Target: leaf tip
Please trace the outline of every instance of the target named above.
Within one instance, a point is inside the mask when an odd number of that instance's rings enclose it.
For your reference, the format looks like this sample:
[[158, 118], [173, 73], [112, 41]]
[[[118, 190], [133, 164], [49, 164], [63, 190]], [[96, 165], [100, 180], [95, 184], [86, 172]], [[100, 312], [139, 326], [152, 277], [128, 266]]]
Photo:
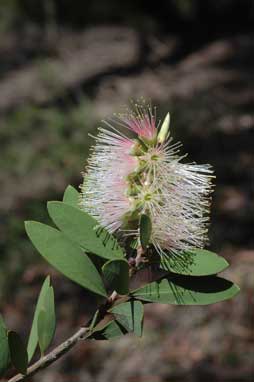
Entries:
[[73, 187], [73, 186], [69, 184], [66, 188], [64, 192], [65, 195], [67, 192], [74, 191], [78, 191], [74, 188], [76, 187]]
[[29, 227], [29, 226], [32, 221], [24, 221], [25, 228]]
[[235, 285], [235, 296], [239, 294], [241, 290], [241, 289], [237, 284], [233, 284]]
[[30, 232], [31, 228], [34, 224], [38, 224], [38, 222], [30, 220], [31, 221], [26, 221], [24, 222], [25, 230], [28, 236], [30, 235]]
[[221, 271], [222, 271], [229, 267], [229, 263], [228, 262], [224, 257], [220, 256], [221, 264]]

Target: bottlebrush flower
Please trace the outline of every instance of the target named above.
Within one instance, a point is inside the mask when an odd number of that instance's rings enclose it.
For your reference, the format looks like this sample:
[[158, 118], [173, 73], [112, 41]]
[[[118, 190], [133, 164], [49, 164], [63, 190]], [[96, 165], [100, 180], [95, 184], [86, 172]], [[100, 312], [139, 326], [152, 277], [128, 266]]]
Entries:
[[[207, 226], [209, 219], [210, 196], [212, 189], [211, 178], [213, 177], [210, 165], [202, 165], [181, 163], [184, 156], [179, 155], [180, 143], [172, 144], [172, 138], [168, 139], [169, 135], [169, 113], [166, 117], [160, 129], [156, 124], [156, 117], [152, 109], [144, 104], [136, 104], [133, 110], [128, 109], [126, 113], [114, 117], [110, 122], [104, 121], [105, 127], [99, 127], [99, 135], [95, 138], [96, 143], [88, 160], [88, 165], [81, 191], [81, 205], [84, 210], [96, 218], [99, 223], [111, 233], [119, 232], [124, 239], [131, 235], [135, 239], [139, 239], [139, 223], [141, 215], [145, 214], [149, 216], [152, 224], [150, 243], [160, 255], [204, 246], [207, 241]], [[129, 137], [128, 133], [123, 133], [121, 128], [131, 131], [136, 137]]]

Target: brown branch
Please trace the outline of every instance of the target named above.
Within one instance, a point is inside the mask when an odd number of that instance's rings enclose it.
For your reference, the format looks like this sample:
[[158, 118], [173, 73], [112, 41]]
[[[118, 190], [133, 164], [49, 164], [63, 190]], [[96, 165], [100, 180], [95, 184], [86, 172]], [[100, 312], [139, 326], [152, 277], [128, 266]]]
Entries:
[[[6, 382], [17, 382], [25, 380], [28, 377], [30, 377], [35, 374], [40, 370], [45, 368], [55, 362], [76, 345], [79, 340], [83, 340], [87, 338], [92, 332], [92, 327], [81, 327], [76, 333], [54, 349], [48, 354], [42, 357], [36, 362], [27, 369], [27, 373], [24, 375], [19, 373]], [[105, 304], [100, 307], [96, 316], [96, 324], [105, 317], [105, 310], [108, 306], [112, 305], [119, 296], [115, 290]], [[144, 253], [144, 251], [140, 245], [137, 251], [137, 256], [135, 260], [136, 268], [142, 261], [142, 256]]]
[[27, 369], [26, 375], [21, 374], [17, 374], [17, 375], [8, 380], [8, 382], [16, 382], [25, 380], [29, 376], [36, 374], [40, 370], [45, 368], [56, 361], [73, 347], [77, 344], [78, 341], [87, 338], [90, 334], [90, 330], [86, 327], [82, 327], [72, 336], [58, 346], [48, 354], [41, 358]]

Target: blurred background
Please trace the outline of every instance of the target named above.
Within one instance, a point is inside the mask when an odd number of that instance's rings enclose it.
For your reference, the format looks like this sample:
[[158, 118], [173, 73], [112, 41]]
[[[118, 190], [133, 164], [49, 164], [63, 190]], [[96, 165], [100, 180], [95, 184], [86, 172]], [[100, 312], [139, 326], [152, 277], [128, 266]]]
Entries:
[[49, 221], [46, 211], [46, 201], [60, 199], [67, 184], [79, 185], [91, 142], [87, 132], [94, 132], [100, 121], [115, 112], [131, 98], [143, 96], [157, 106], [159, 118], [163, 118], [167, 111], [171, 112], [173, 137], [182, 140], [191, 160], [214, 165], [217, 178], [213, 204], [210, 234], [211, 248], [227, 258], [232, 266], [224, 274], [240, 285], [242, 293], [234, 300], [207, 307], [178, 307], [158, 305], [147, 306], [143, 339], [130, 335], [112, 342], [88, 342], [79, 346], [53, 366], [34, 377], [33, 381], [100, 382], [247, 381], [254, 381], [254, 299], [253, 295], [254, 235], [254, 152], [254, 0], [161, 0], [157, 3], [141, 0], [137, 2], [109, 0], [77, 1], [59, 0], [0, 0], [0, 225], [0, 308], [10, 328], [18, 330], [24, 337], [28, 334], [37, 295], [45, 275], [51, 273], [56, 292], [58, 324], [56, 338], [59, 343], [88, 319], [93, 306], [92, 296], [48, 267], [36, 252], [25, 235], [23, 220]]

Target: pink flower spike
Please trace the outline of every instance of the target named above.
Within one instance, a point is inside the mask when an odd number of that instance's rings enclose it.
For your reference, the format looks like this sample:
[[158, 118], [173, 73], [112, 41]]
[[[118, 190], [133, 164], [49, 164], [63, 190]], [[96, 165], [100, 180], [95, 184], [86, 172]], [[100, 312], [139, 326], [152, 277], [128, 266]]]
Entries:
[[127, 128], [134, 132], [139, 136], [147, 139], [150, 140], [154, 139], [156, 135], [156, 128], [155, 121], [154, 117], [148, 114], [142, 116], [142, 119], [135, 119], [135, 117], [133, 117], [125, 118], [124, 121], [126, 125]]
[[116, 114], [112, 120], [112, 124], [116, 123], [117, 124], [124, 127], [138, 135], [139, 137], [144, 138], [148, 140], [154, 140], [157, 134], [156, 121], [155, 108], [154, 110], [154, 114], [151, 106], [146, 104], [144, 100], [141, 100], [140, 103], [133, 104], [133, 109], [126, 108], [125, 112]]
[[170, 135], [169, 128], [169, 114], [167, 115], [157, 136], [156, 119], [149, 107], [135, 105], [134, 112], [127, 109], [127, 113], [118, 115], [114, 120], [119, 125], [137, 134], [143, 141], [129, 138], [118, 130], [113, 123], [105, 123], [111, 129], [99, 128], [99, 133], [96, 138], [96, 144], [92, 150], [82, 187], [81, 207], [87, 212], [97, 219], [99, 223], [111, 233], [118, 232], [124, 241], [131, 235], [135, 241], [140, 239], [139, 223], [141, 215], [145, 214], [149, 216], [152, 228], [150, 239], [150, 244], [161, 256], [202, 247], [207, 243], [207, 227], [209, 222], [210, 196], [213, 189], [212, 181], [213, 171], [209, 165], [202, 165], [181, 163], [185, 155], [179, 156], [180, 143], [172, 144], [172, 138], [168, 139]]

